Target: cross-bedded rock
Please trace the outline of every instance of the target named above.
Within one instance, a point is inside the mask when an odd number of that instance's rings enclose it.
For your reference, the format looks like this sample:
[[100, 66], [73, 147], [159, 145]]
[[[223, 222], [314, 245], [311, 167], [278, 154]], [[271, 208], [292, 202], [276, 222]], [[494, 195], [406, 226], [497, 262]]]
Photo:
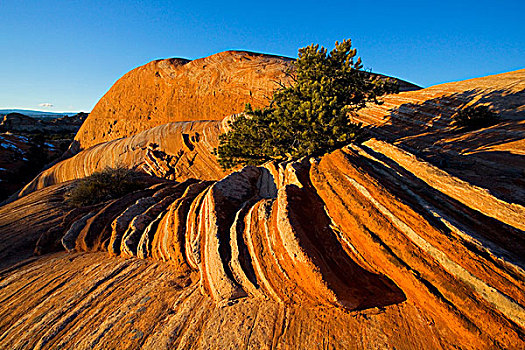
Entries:
[[[210, 154], [226, 121], [173, 123], [148, 129], [133, 136], [94, 146], [42, 173], [17, 200], [0, 208], [0, 256], [6, 269], [0, 272], [0, 343], [3, 347], [56, 348], [252, 348], [256, 349], [295, 348], [395, 348], [448, 349], [521, 348], [525, 346], [525, 235], [523, 203], [516, 199], [523, 190], [516, 174], [523, 172], [523, 70], [477, 80], [455, 83], [387, 97], [385, 107], [363, 110], [359, 117], [370, 126], [373, 137], [361, 145], [349, 145], [317, 159], [265, 164], [224, 173]], [[151, 187], [108, 202], [71, 210], [62, 200], [75, 179], [84, 177], [102, 167], [119, 163], [154, 175]], [[503, 117], [499, 124], [480, 130], [457, 130], [449, 125], [450, 116], [465, 104], [490, 103]], [[431, 156], [438, 145], [445, 145], [447, 163], [441, 163]], [[65, 251], [22, 261], [33, 248], [38, 254], [60, 251], [62, 243]], [[476, 181], [487, 168], [497, 181]], [[472, 153], [474, 161], [454, 167]], [[471, 144], [464, 154], [449, 151]], [[474, 88], [474, 99], [464, 97]], [[436, 96], [446, 102], [436, 107]], [[380, 110], [388, 119], [376, 118]]]

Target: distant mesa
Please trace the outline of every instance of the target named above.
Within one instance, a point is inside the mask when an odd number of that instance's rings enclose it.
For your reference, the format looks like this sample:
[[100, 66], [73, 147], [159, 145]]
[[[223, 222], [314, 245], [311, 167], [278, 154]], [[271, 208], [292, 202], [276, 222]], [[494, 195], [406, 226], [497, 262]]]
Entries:
[[53, 134], [72, 133], [76, 133], [89, 114], [82, 112], [72, 116], [71, 117], [66, 115], [57, 118], [39, 119], [15, 112], [13, 112], [8, 114], [4, 115], [0, 123], [0, 131], [4, 132], [25, 133], [49, 133]]
[[20, 109], [0, 109], [0, 116], [2, 116], [11, 113], [17, 113], [25, 115], [30, 117], [39, 119], [58, 118], [66, 116], [70, 116], [80, 113], [78, 112], [56, 112], [36, 110]]
[[87, 113], [80, 113], [70, 116], [58, 114], [57, 117], [41, 117], [37, 118], [16, 112], [11, 112], [1, 117], [0, 124], [0, 201], [19, 190], [49, 163], [57, 160], [71, 144], [73, 136], [87, 117]]

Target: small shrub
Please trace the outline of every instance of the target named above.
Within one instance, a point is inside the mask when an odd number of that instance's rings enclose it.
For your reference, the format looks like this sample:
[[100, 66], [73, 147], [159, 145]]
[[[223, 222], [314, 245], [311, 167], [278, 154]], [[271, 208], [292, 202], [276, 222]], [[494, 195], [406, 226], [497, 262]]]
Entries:
[[66, 200], [69, 205], [77, 207], [91, 205], [117, 198], [140, 189], [144, 189], [147, 185], [143, 178], [142, 174], [133, 171], [122, 167], [113, 168], [109, 168], [96, 172], [86, 178], [79, 180], [67, 195]]
[[498, 115], [492, 111], [486, 106], [478, 106], [476, 107], [469, 107], [462, 109], [456, 113], [453, 117], [453, 125], [463, 128], [472, 129], [477, 129], [489, 126], [496, 124], [499, 120]]

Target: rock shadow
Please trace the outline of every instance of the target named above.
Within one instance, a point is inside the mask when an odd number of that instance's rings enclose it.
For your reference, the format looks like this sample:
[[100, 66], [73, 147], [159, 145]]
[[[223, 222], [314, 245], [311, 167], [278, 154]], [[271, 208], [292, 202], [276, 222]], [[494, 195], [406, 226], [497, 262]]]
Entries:
[[[513, 152], [494, 148], [525, 139], [525, 90], [514, 92], [504, 89], [487, 92], [481, 89], [474, 89], [427, 100], [421, 103], [406, 103], [390, 110], [385, 124], [375, 127], [368, 127], [367, 131], [371, 136], [386, 140], [401, 147], [463, 180], [480, 187], [488, 189], [495, 196], [505, 201], [525, 205], [525, 198], [522, 191], [515, 191], [516, 188], [523, 188], [523, 178], [525, 174], [525, 155], [517, 151]], [[460, 109], [467, 106], [487, 105], [500, 116], [498, 124], [475, 130], [467, 130], [454, 127], [452, 116]]]

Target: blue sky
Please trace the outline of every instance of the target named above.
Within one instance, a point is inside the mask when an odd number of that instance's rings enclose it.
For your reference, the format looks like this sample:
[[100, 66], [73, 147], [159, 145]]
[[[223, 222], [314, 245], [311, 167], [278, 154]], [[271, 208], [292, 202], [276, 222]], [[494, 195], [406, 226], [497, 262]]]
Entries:
[[331, 49], [336, 40], [351, 38], [367, 69], [398, 77], [425, 86], [525, 68], [525, 26], [523, 20], [525, 1], [374, 1], [334, 1], [324, 5], [322, 1], [160, 1], [97, 1], [0, 0], [0, 108], [21, 108], [60, 111], [89, 111], [118, 78], [133, 68], [159, 58], [175, 57], [196, 58], [231, 49], [241, 49], [296, 57], [298, 48], [315, 42]]

